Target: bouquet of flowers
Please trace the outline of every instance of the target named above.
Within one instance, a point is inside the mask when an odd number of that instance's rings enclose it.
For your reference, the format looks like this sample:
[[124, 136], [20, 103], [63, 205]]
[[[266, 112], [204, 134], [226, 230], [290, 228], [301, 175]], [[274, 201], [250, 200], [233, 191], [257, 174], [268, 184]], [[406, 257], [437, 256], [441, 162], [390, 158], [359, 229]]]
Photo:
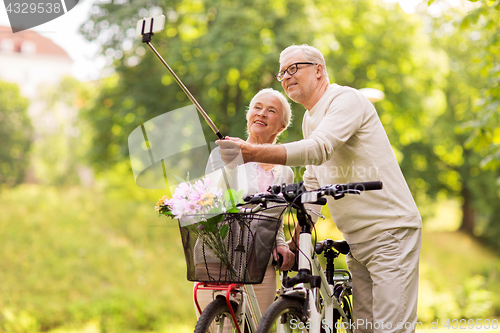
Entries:
[[163, 196], [157, 203], [154, 210], [161, 215], [165, 215], [179, 220], [180, 224], [186, 226], [197, 235], [199, 240], [212, 251], [217, 258], [231, 271], [231, 267], [227, 247], [224, 241], [227, 236], [229, 228], [228, 224], [221, 223], [224, 218], [224, 213], [236, 213], [240, 211], [235, 205], [242, 201], [242, 191], [237, 191], [230, 189], [223, 193], [222, 189], [212, 186], [212, 180], [208, 178], [203, 178], [192, 184], [188, 181], [184, 181], [177, 186], [172, 197]]

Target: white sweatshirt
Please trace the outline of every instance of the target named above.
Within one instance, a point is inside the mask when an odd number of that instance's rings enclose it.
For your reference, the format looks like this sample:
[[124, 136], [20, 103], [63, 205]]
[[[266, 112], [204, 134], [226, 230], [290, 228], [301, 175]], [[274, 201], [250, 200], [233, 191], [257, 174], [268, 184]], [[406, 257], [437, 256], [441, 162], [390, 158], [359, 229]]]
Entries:
[[302, 125], [304, 139], [296, 142], [284, 144], [287, 154], [287, 166], [306, 166], [304, 181], [307, 189], [312, 190], [326, 185], [379, 180], [383, 182], [383, 190], [362, 192], [361, 196], [349, 194], [337, 201], [328, 196], [328, 206], [335, 222], [347, 241], [351, 243], [358, 243], [370, 240], [386, 230], [400, 227], [421, 228], [421, 218], [394, 154], [387, 136], [374, 107], [363, 95], [353, 88], [331, 84], [327, 91], [311, 110], [306, 110]]

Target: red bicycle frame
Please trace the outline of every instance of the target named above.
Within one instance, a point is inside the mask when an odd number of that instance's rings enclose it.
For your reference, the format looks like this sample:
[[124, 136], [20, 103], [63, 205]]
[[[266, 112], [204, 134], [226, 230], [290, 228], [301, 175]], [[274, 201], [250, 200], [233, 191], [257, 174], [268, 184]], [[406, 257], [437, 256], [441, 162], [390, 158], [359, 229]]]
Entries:
[[230, 312], [232, 318], [238, 332], [241, 333], [241, 331], [238, 323], [232, 306], [231, 305], [230, 298], [231, 296], [235, 297], [238, 291], [234, 290], [244, 286], [241, 284], [226, 284], [212, 283], [196, 282], [194, 289], [194, 298], [195, 304], [200, 315], [202, 311], [197, 298], [197, 294], [198, 290], [209, 290], [226, 291], [226, 302]]

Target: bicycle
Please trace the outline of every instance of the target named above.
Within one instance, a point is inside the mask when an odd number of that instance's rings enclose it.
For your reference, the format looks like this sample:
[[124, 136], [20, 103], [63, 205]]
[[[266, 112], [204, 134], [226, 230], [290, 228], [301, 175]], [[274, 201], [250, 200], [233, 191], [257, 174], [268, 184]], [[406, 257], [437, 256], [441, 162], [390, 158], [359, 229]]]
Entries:
[[200, 289], [204, 289], [219, 292], [215, 298], [202, 312], [197, 302], [196, 306], [201, 314], [194, 331], [195, 333], [216, 332], [256, 332], [257, 328], [257, 324], [261, 318], [261, 313], [257, 303], [256, 298], [251, 285], [232, 284], [227, 285], [223, 284], [208, 284], [200, 282], [195, 285], [195, 293]]
[[[221, 244], [225, 249], [227, 258], [215, 258], [202, 240], [207, 241], [194, 226], [181, 227], [181, 233], [188, 269], [188, 280], [197, 282], [194, 288], [194, 295], [195, 305], [200, 314], [194, 331], [195, 333], [220, 332], [254, 333], [262, 316], [253, 288], [253, 284], [261, 283], [264, 277], [274, 245], [277, 233], [281, 223], [281, 217], [287, 206], [279, 205], [263, 208], [259, 206], [258, 211], [246, 208], [244, 204], [239, 206], [241, 210], [239, 213], [225, 213], [217, 224], [217, 229], [214, 233], [227, 235]], [[202, 312], [198, 299], [198, 290], [208, 290], [213, 292], [213, 300]]]
[[[342, 330], [352, 333], [352, 309], [350, 299], [353, 279], [347, 270], [334, 270], [334, 261], [340, 253], [345, 254], [349, 253], [349, 245], [344, 241], [333, 241], [329, 239], [317, 243], [315, 249], [316, 256], [312, 251], [311, 218], [304, 207], [305, 203], [326, 205], [325, 195], [330, 195], [338, 200], [348, 193], [358, 194], [362, 191], [382, 188], [382, 182], [367, 182], [341, 185], [330, 185], [314, 191], [304, 191], [302, 184], [274, 185], [269, 190], [270, 194], [255, 194], [244, 199], [245, 204], [239, 205], [241, 212], [236, 214], [225, 214], [224, 221], [239, 219], [238, 246], [228, 244], [229, 251], [244, 247], [240, 243], [246, 229], [247, 235], [252, 233], [250, 227], [241, 222], [241, 218], [247, 221], [264, 220], [271, 218], [262, 214], [272, 209], [280, 208], [279, 218], [274, 218], [277, 226], [281, 223], [281, 217], [285, 208], [296, 208], [297, 217], [301, 230], [299, 241], [298, 274], [290, 279], [284, 271], [278, 298], [262, 316], [250, 283], [261, 283], [263, 277], [250, 281], [243, 273], [231, 278], [227, 278], [227, 270], [219, 269], [219, 274], [211, 278], [217, 282], [209, 281], [197, 283], [195, 287], [195, 302], [200, 314], [194, 333], [217, 332], [293, 332], [298, 331], [315, 332], [337, 332]], [[201, 312], [196, 296], [198, 289], [205, 289], [214, 291], [214, 300]], [[317, 256], [322, 252], [328, 261], [325, 274]], [[268, 238], [269, 244], [274, 242], [275, 234]], [[268, 259], [273, 246], [267, 247]], [[192, 251], [186, 251], [186, 260], [188, 256]], [[253, 208], [244, 208], [250, 204]], [[241, 261], [234, 266], [241, 265]]]
[[[331, 196], [336, 200], [343, 198], [347, 194], [359, 194], [363, 191], [382, 189], [382, 182], [356, 183], [331, 185], [312, 191], [304, 191], [302, 184], [275, 185], [270, 190], [271, 194], [257, 194], [245, 200], [250, 203], [259, 204], [252, 210], [256, 212], [260, 207], [264, 208], [268, 202], [286, 203], [296, 209], [298, 223], [301, 229], [299, 237], [298, 252], [298, 274], [291, 278], [286, 275], [282, 278], [282, 287], [279, 292], [279, 297], [266, 311], [263, 315], [257, 329], [257, 333], [284, 332], [308, 332], [312, 333], [353, 332], [354, 324], [350, 296], [352, 292], [352, 277], [347, 270], [335, 270], [334, 261], [340, 253], [345, 254], [349, 253], [349, 245], [344, 241], [333, 241], [329, 239], [317, 243], [313, 252], [311, 229], [315, 226], [304, 204], [308, 203], [326, 205], [326, 196]], [[328, 261], [324, 272], [318, 257], [322, 252]]]

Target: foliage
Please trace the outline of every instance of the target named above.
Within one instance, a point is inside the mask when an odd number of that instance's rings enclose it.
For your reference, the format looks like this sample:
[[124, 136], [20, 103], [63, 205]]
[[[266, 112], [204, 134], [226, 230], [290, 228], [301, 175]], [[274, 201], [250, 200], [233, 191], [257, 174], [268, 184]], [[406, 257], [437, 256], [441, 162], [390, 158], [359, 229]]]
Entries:
[[55, 86], [40, 87], [38, 102], [42, 107], [42, 111], [37, 118], [41, 123], [36, 129], [37, 139], [33, 145], [33, 164], [37, 180], [43, 184], [60, 185], [71, 185], [80, 184], [80, 178], [79, 174], [86, 166], [85, 156], [90, 148], [90, 130], [86, 123], [78, 121], [78, 113], [80, 109], [84, 109], [94, 96], [95, 92], [91, 83], [82, 83], [69, 76], [64, 78]]
[[[462, 125], [475, 121], [479, 115], [475, 109], [475, 103], [481, 97], [482, 89], [488, 86], [488, 79], [483, 77], [479, 72], [474, 70], [478, 63], [477, 50], [481, 48], [480, 34], [475, 28], [466, 31], [460, 25], [464, 9], [460, 7], [454, 9], [448, 9], [440, 16], [428, 21], [433, 49], [442, 50], [445, 56], [442, 62], [442, 78], [439, 89], [441, 100], [438, 105], [428, 104], [429, 109], [437, 115], [426, 129], [422, 139], [412, 143], [401, 151], [407, 157], [400, 162], [411, 187], [418, 188], [420, 193], [416, 192], [417, 200], [423, 196], [429, 196], [433, 199], [445, 196], [458, 199], [461, 203], [462, 213], [461, 229], [476, 237], [482, 237], [498, 248], [500, 229], [496, 222], [500, 215], [495, 203], [498, 199], [498, 189], [497, 180], [500, 176], [499, 171], [489, 170], [481, 170], [480, 164], [485, 155], [471, 148], [470, 139], [471, 131]], [[426, 13], [420, 15], [426, 17]]]
[[481, 97], [476, 100], [475, 107], [476, 117], [468, 123], [466, 127], [472, 130], [472, 134], [468, 142], [468, 146], [480, 151], [485, 152], [486, 156], [482, 161], [482, 167], [494, 170], [500, 168], [500, 119], [499, 115], [500, 107], [500, 26], [500, 0], [482, 0], [477, 2], [481, 5], [464, 17], [461, 21], [461, 28], [464, 33], [470, 33], [477, 41], [477, 47], [471, 50], [476, 58], [476, 64], [471, 68], [486, 79], [488, 83], [481, 88]]
[[[310, 15], [305, 15], [306, 1], [295, 0], [287, 3], [276, 1], [220, 1], [150, 2], [147, 6], [150, 14], [156, 13], [160, 4], [168, 20], [165, 31], [152, 37], [154, 45], [205, 109], [224, 135], [244, 136], [246, 123], [243, 113], [251, 98], [260, 89], [272, 85], [277, 89], [280, 84], [272, 76], [276, 70], [278, 53], [286, 46], [298, 41], [307, 41], [312, 30], [308, 24]], [[131, 1], [130, 5], [102, 4], [96, 5], [90, 23], [83, 26], [82, 31], [90, 39], [100, 39], [104, 35], [109, 37], [103, 42], [106, 54], [114, 54], [116, 75], [104, 82], [99, 99], [89, 111], [87, 118], [96, 129], [94, 140], [99, 146], [93, 153], [93, 160], [99, 165], [113, 163], [127, 156], [126, 138], [133, 128], [160, 114], [187, 105], [188, 99], [153, 53], [137, 39], [132, 39], [139, 12], [148, 15], [144, 2]], [[207, 140], [214, 140], [215, 136], [205, 127]]]
[[[412, 143], [425, 140], [427, 128], [443, 110], [443, 96], [441, 92], [445, 71], [443, 67], [446, 57], [443, 52], [432, 47], [429, 36], [424, 32], [422, 23], [414, 16], [406, 14], [399, 7], [387, 8], [380, 3], [369, 1], [360, 1], [355, 4], [343, 3], [333, 6], [328, 2], [318, 9], [324, 16], [324, 30], [331, 32], [316, 44], [325, 55], [325, 60], [329, 65], [330, 81], [359, 88], [369, 87], [383, 90], [385, 99], [376, 104], [377, 111], [400, 161], [408, 157], [400, 151]], [[330, 20], [334, 16], [339, 20]]]
[[29, 153], [32, 140], [33, 128], [29, 117], [27, 111], [29, 103], [28, 99], [22, 96], [17, 85], [0, 81], [0, 140], [3, 144], [0, 147], [0, 184], [4, 184], [11, 186], [21, 183], [24, 179], [25, 173], [29, 165]]
[[13, 325], [19, 328], [36, 325], [42, 332], [71, 324], [78, 326], [96, 321], [101, 331], [131, 332], [160, 330], [164, 327], [187, 326], [194, 327], [195, 317], [192, 302], [192, 283], [187, 282], [184, 257], [178, 227], [151, 214], [150, 202], [140, 203], [128, 200], [110, 199], [98, 191], [79, 188], [59, 188], [23, 185], [13, 190], [3, 191], [0, 200], [0, 215], [4, 223], [0, 223], [0, 281], [0, 312], [5, 317], [10, 316], [8, 321], [0, 320], [0, 325]]
[[0, 313], [0, 318], [2, 318], [2, 322], [0, 326], [3, 332], [10, 333], [36, 332], [40, 331], [39, 330], [39, 326], [36, 319], [30, 315], [25, 311], [14, 312], [13, 310], [8, 308], [4, 308]]
[[[103, 41], [103, 53], [115, 56], [114, 66], [116, 74], [105, 83], [98, 101], [89, 111], [89, 120], [97, 130], [93, 141], [98, 145], [93, 160], [98, 164], [115, 162], [126, 157], [126, 137], [131, 130], [143, 122], [157, 115], [184, 105], [189, 101], [152, 52], [132, 39], [135, 22], [140, 18], [135, 14], [154, 15], [162, 7], [168, 21], [165, 31], [153, 37], [153, 43], [166, 60], [208, 112], [223, 134], [243, 137], [245, 132], [244, 110], [250, 99], [259, 89], [270, 86], [281, 89], [272, 75], [276, 72], [280, 50], [292, 44], [310, 43], [324, 52], [331, 77], [340, 84], [351, 85], [358, 88], [371, 87], [382, 89], [388, 97], [379, 108], [391, 137], [405, 142], [418, 140], [422, 135], [421, 120], [431, 124], [436, 113], [424, 112], [426, 103], [440, 104], [439, 95], [436, 91], [436, 82], [440, 80], [441, 66], [436, 60], [442, 57], [431, 50], [419, 22], [397, 8], [389, 11], [375, 1], [338, 1], [334, 7], [329, 1], [318, 0], [311, 2], [296, 0], [287, 2], [243, 1], [222, 1], [150, 3], [145, 10], [143, 3], [133, 2], [127, 7], [114, 4], [99, 4], [94, 7], [90, 23], [85, 24], [81, 29], [87, 38]], [[296, 124], [280, 137], [285, 142], [302, 138], [300, 125]], [[300, 121], [301, 105], [294, 105], [296, 119]], [[431, 96], [424, 100], [419, 97], [424, 94]], [[214, 136], [206, 131], [209, 141]]]

